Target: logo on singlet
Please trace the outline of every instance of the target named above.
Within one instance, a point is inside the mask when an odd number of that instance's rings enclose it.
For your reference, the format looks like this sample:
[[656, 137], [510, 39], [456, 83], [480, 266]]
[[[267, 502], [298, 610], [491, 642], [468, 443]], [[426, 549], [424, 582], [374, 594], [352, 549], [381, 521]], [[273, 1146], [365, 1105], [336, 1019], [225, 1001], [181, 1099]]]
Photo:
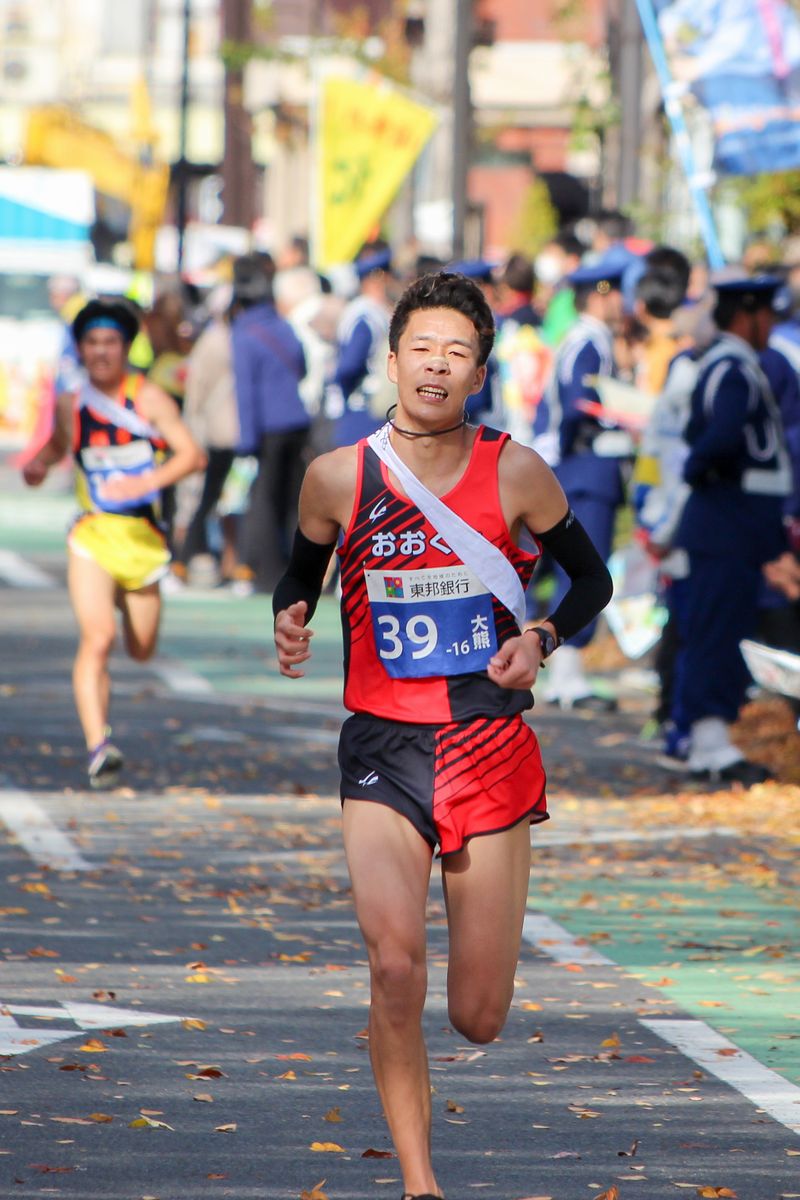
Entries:
[[386, 513], [387, 509], [387, 505], [385, 501], [378, 501], [372, 509], [368, 517], [370, 524]]
[[379, 780], [378, 774], [372, 771], [358, 781], [358, 785], [367, 787], [371, 786]]

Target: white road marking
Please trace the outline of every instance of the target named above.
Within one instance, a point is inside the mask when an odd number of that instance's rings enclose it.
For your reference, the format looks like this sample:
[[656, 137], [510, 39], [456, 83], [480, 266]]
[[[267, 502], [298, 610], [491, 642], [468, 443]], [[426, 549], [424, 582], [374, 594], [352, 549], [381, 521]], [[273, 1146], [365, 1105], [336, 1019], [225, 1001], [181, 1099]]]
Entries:
[[523, 922], [523, 938], [538, 949], [558, 962], [571, 964], [613, 966], [617, 965], [598, 951], [583, 939], [576, 938], [565, 928], [544, 914], [538, 913], [527, 913]]
[[[85, 1031], [130, 1026], [140, 1027], [183, 1021], [185, 1017], [123, 1008], [116, 1008], [77, 1002], [63, 1002], [59, 1005], [49, 1006], [18, 1004], [4, 1004], [0, 1002], [0, 1056], [21, 1055], [57, 1042], [81, 1036]], [[25, 1026], [18, 1024], [14, 1017], [33, 1018], [37, 1021], [73, 1021], [77, 1028], [49, 1028], [38, 1024]]]
[[320, 742], [329, 745], [338, 745], [339, 739], [339, 732], [298, 725], [278, 725], [271, 723], [265, 727], [264, 733], [270, 736], [291, 736]]
[[97, 870], [99, 865], [88, 862], [65, 833], [53, 824], [43, 808], [27, 792], [5, 788], [0, 794], [0, 819], [6, 826], [20, 846], [39, 864], [59, 871], [76, 871]]
[[738, 1091], [747, 1099], [793, 1132], [800, 1135], [800, 1088], [758, 1061], [701, 1020], [687, 1019], [640, 1019], [640, 1023], [693, 1060], [701, 1067]]
[[208, 695], [214, 692], [212, 685], [208, 680], [187, 668], [177, 661], [166, 659], [156, 659], [149, 664], [149, 669], [173, 692], [177, 694], [196, 695]]
[[668, 826], [650, 830], [623, 829], [600, 832], [578, 828], [571, 833], [558, 826], [551, 831], [549, 826], [539, 826], [533, 835], [534, 849], [540, 846], [571, 845], [578, 843], [589, 845], [602, 845], [617, 842], [657, 842], [677, 839], [700, 840], [712, 837], [734, 837], [739, 836], [734, 829], [722, 826], [712, 826], [705, 828], [692, 828]]
[[15, 552], [7, 549], [0, 549], [0, 579], [4, 580], [13, 587], [22, 588], [54, 589], [56, 585], [55, 581], [44, 571]]

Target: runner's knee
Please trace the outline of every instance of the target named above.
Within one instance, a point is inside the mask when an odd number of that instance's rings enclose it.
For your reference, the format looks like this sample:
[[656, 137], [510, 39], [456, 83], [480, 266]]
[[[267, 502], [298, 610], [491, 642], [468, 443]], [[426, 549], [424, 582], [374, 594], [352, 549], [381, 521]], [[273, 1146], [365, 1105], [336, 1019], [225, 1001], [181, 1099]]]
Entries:
[[396, 1010], [399, 1016], [424, 1002], [427, 985], [427, 969], [424, 959], [417, 958], [405, 948], [396, 944], [391, 946], [381, 944], [370, 951], [370, 968], [373, 999], [378, 1001], [390, 1011]]
[[145, 640], [141, 640], [132, 633], [127, 631], [125, 639], [126, 650], [130, 658], [139, 662], [144, 662], [153, 657], [156, 649], [156, 639]]
[[508, 1011], [508, 1005], [499, 1000], [456, 1000], [451, 998], [448, 1003], [448, 1014], [451, 1025], [461, 1034], [475, 1044], [485, 1044], [491, 1042], [498, 1036], [504, 1027]]
[[79, 649], [81, 653], [90, 655], [99, 658], [107, 658], [111, 651], [115, 640], [116, 630], [113, 624], [109, 625], [100, 622], [91, 628], [85, 628], [81, 633]]

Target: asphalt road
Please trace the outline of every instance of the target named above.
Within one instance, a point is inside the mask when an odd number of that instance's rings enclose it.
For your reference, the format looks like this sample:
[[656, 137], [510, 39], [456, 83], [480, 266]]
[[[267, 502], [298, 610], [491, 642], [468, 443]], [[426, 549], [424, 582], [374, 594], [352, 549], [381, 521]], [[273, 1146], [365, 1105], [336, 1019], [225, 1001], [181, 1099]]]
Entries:
[[[84, 757], [68, 684], [75, 634], [63, 585], [62, 498], [5, 494], [0, 506], [0, 1196], [92, 1200], [290, 1200], [398, 1200], [401, 1180], [371, 1081], [365, 1035], [368, 975], [352, 911], [340, 843], [335, 747], [341, 713], [337, 617], [332, 600], [321, 606], [313, 667], [301, 684], [275, 674], [267, 600], [190, 593], [167, 600], [161, 658], [143, 667], [115, 659], [113, 728], [130, 761], [122, 787], [102, 795], [85, 790]], [[600, 720], [537, 710], [531, 718], [543, 741], [553, 821], [534, 831], [531, 898], [514, 1004], [503, 1037], [488, 1047], [471, 1047], [448, 1027], [444, 999], [447, 940], [437, 871], [430, 896], [430, 994], [425, 1017], [432, 1065], [435, 1156], [448, 1200], [485, 1196], [497, 1200], [719, 1196], [755, 1200], [800, 1196], [800, 970], [798, 959], [797, 797], [774, 785], [748, 794], [692, 794], [655, 766], [652, 751], [637, 740], [650, 700], [623, 681], [621, 714]]]

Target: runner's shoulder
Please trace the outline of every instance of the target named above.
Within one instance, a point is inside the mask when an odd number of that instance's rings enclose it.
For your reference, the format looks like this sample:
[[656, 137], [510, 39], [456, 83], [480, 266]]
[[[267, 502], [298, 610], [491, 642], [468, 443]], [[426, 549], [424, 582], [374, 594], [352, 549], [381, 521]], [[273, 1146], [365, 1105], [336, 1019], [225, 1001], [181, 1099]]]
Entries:
[[498, 462], [498, 473], [501, 485], [505, 484], [529, 486], [532, 480], [540, 479], [553, 473], [542, 457], [533, 449], [509, 438], [502, 448]]
[[304, 488], [329, 495], [341, 496], [354, 493], [358, 469], [358, 453], [357, 444], [333, 449], [314, 458], [307, 468]]

